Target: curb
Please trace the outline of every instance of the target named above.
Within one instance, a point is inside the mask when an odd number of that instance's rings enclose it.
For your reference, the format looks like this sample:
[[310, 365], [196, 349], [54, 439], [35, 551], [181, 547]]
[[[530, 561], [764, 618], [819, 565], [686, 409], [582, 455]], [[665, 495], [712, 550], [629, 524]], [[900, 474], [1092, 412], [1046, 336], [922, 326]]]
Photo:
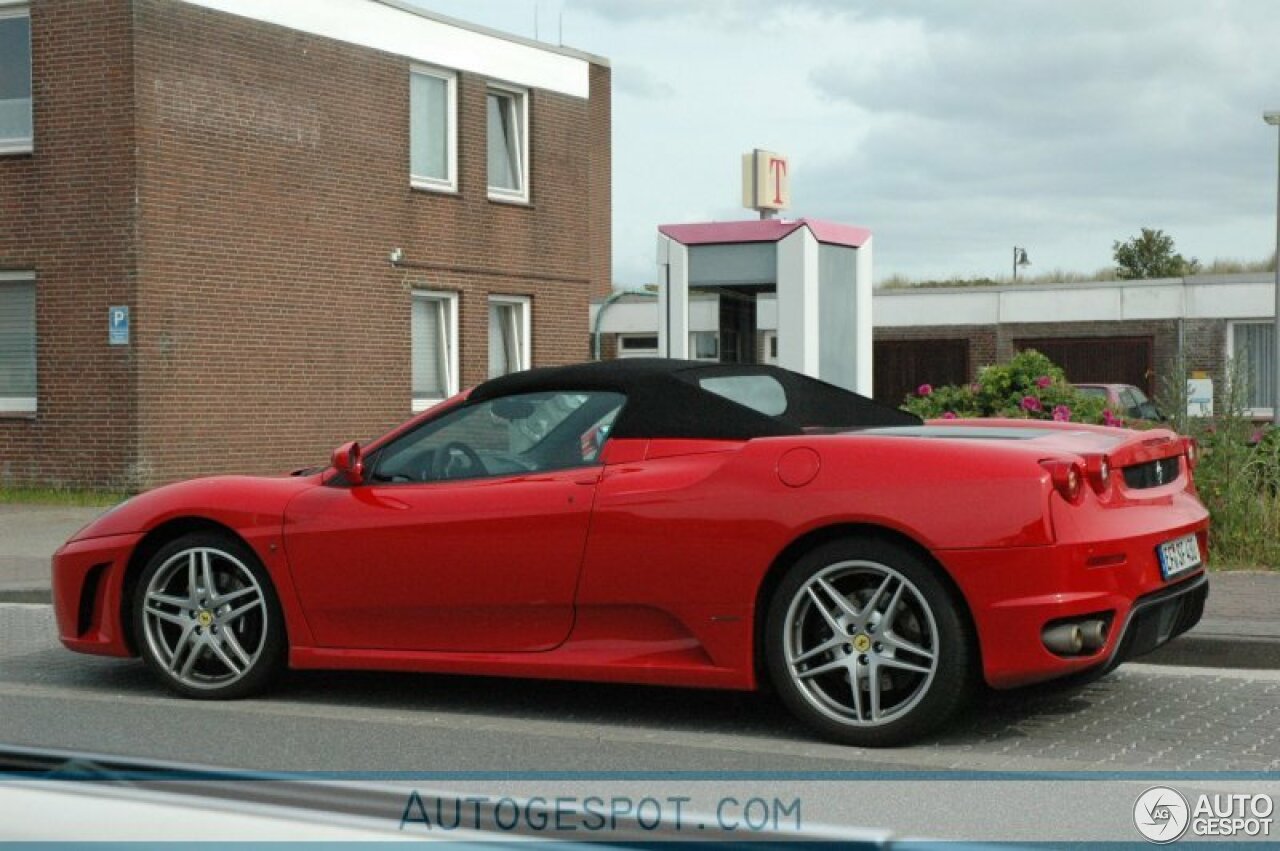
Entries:
[[1194, 632], [1176, 638], [1152, 652], [1132, 660], [1147, 664], [1166, 666], [1268, 670], [1280, 670], [1280, 637], [1217, 634], [1213, 633], [1198, 634]]

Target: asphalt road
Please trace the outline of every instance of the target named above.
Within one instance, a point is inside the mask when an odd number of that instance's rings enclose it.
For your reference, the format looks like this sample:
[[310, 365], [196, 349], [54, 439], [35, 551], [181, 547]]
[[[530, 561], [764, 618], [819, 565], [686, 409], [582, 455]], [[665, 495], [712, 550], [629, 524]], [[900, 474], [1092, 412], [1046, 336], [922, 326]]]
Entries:
[[1045, 687], [986, 697], [945, 733], [912, 747], [874, 751], [815, 742], [768, 696], [655, 688], [420, 675], [293, 673], [265, 698], [227, 703], [194, 702], [169, 696], [138, 662], [74, 655], [57, 644], [49, 606], [0, 603], [0, 740], [250, 769], [348, 771], [480, 772], [635, 771], [1070, 770], [1251, 771], [1280, 770], [1280, 672], [1126, 666], [1101, 681], [1077, 688]]

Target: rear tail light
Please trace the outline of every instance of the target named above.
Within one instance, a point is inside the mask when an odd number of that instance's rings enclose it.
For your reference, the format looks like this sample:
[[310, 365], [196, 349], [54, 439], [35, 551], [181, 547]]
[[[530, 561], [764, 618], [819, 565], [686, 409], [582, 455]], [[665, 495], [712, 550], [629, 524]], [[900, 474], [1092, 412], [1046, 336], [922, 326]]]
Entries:
[[1188, 468], [1193, 471], [1198, 464], [1200, 453], [1198, 442], [1194, 438], [1187, 437], [1183, 438], [1184, 446], [1184, 453], [1187, 460]]
[[1103, 455], [1086, 456], [1085, 462], [1086, 476], [1094, 490], [1100, 495], [1106, 493], [1110, 485], [1112, 472], [1109, 458]]
[[1077, 462], [1073, 462], [1057, 460], [1041, 461], [1042, 466], [1050, 473], [1052, 482], [1055, 488], [1068, 503], [1075, 503], [1079, 501], [1082, 495], [1085, 475], [1082, 466]]

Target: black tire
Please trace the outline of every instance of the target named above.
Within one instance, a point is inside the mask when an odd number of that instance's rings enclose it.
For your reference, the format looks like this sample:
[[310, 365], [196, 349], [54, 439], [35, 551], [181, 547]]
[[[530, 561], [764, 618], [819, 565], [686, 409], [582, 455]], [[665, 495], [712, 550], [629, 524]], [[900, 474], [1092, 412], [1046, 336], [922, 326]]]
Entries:
[[[209, 700], [238, 699], [260, 692], [275, 679], [286, 664], [287, 642], [283, 613], [269, 575], [254, 552], [243, 542], [227, 534], [205, 531], [184, 534], [161, 547], [150, 559], [138, 579], [131, 603], [133, 629], [140, 656], [167, 687], [185, 697]], [[202, 553], [209, 553], [215, 592], [210, 597], [199, 581], [191, 599], [178, 604], [188, 579], [178, 574], [188, 569], [193, 552], [199, 565]], [[152, 591], [175, 600], [156, 602], [149, 609], [146, 603]], [[220, 620], [242, 608], [246, 610], [233, 621]], [[243, 669], [237, 674], [217, 654]], [[179, 670], [174, 671], [165, 654], [174, 649], [169, 658]], [[162, 570], [161, 586], [152, 588]], [[195, 597], [206, 598], [197, 607]], [[183, 667], [191, 670], [183, 677]], [[190, 666], [184, 660], [194, 657]]]
[[[866, 747], [887, 747], [907, 743], [937, 729], [957, 713], [972, 693], [979, 666], [976, 642], [961, 603], [939, 577], [934, 564], [907, 547], [877, 538], [849, 538], [823, 544], [805, 554], [788, 570], [769, 601], [763, 641], [767, 671], [773, 687], [791, 712], [823, 738], [842, 744]], [[900, 642], [897, 619], [901, 616], [904, 630], [914, 628], [912, 644], [933, 656], [882, 646], [874, 632], [879, 622], [863, 627], [846, 626], [837, 639], [832, 620], [818, 610], [808, 589], [822, 576], [862, 616], [875, 620], [865, 606], [874, 596], [877, 575], [890, 580], [874, 609], [885, 606], [885, 612], [874, 612], [883, 620], [896, 583], [905, 586], [893, 613], [884, 624], [889, 635]], [[808, 649], [795, 654], [796, 658], [818, 652], [821, 646], [844, 641], [848, 631], [848, 641], [793, 667], [787, 663], [787, 648], [805, 648], [806, 635], [810, 636]], [[882, 715], [875, 722], [866, 703], [874, 676]], [[850, 618], [849, 611], [824, 592], [818, 596], [830, 600], [827, 613]], [[903, 662], [932, 670], [929, 674], [902, 669]], [[843, 713], [839, 705], [841, 688], [850, 691]], [[899, 700], [886, 710], [883, 702], [886, 695]], [[855, 677], [860, 685], [855, 693], [851, 686]]]

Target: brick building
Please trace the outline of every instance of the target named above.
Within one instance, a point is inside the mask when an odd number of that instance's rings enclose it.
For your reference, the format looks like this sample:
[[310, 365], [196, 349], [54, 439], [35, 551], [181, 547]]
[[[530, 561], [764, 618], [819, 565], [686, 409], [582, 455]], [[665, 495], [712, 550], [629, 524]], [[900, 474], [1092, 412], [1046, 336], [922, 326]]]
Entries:
[[897, 401], [921, 383], [944, 384], [972, 380], [983, 365], [1007, 360], [1020, 349], [1036, 348], [1062, 366], [1071, 381], [1133, 384], [1155, 396], [1164, 396], [1181, 373], [1201, 373], [1212, 379], [1220, 400], [1232, 361], [1238, 361], [1248, 382], [1243, 402], [1255, 417], [1270, 417], [1272, 406], [1274, 283], [1270, 273], [1145, 280], [974, 288], [909, 288], [879, 291], [875, 298], [876, 395]]
[[[1071, 381], [1132, 384], [1160, 396], [1181, 369], [1213, 378], [1216, 392], [1224, 386], [1231, 361], [1239, 362], [1248, 382], [1242, 401], [1254, 417], [1270, 418], [1272, 410], [1274, 283], [1270, 273], [1149, 280], [983, 287], [877, 289], [872, 297], [874, 396], [895, 405], [922, 383], [938, 385], [971, 381], [984, 365], [1005, 361], [1022, 348], [1037, 348], [1062, 365]], [[593, 305], [593, 326], [601, 329], [600, 349], [605, 356], [640, 356], [656, 352], [657, 304], [650, 294], [630, 294], [606, 306], [600, 298]], [[709, 360], [720, 360], [718, 341], [720, 311], [715, 293], [698, 293], [690, 297], [690, 350]], [[776, 353], [776, 306], [768, 297], [759, 301], [757, 359], [772, 362]]]
[[[224, 471], [271, 472], [320, 461], [337, 442], [374, 435], [441, 397], [503, 371], [582, 360], [588, 356], [588, 300], [610, 290], [610, 72], [605, 60], [446, 19], [391, 0], [98, 0], [0, 0], [0, 481], [136, 488], [182, 477]], [[128, 344], [108, 344], [108, 307], [129, 307]]]

